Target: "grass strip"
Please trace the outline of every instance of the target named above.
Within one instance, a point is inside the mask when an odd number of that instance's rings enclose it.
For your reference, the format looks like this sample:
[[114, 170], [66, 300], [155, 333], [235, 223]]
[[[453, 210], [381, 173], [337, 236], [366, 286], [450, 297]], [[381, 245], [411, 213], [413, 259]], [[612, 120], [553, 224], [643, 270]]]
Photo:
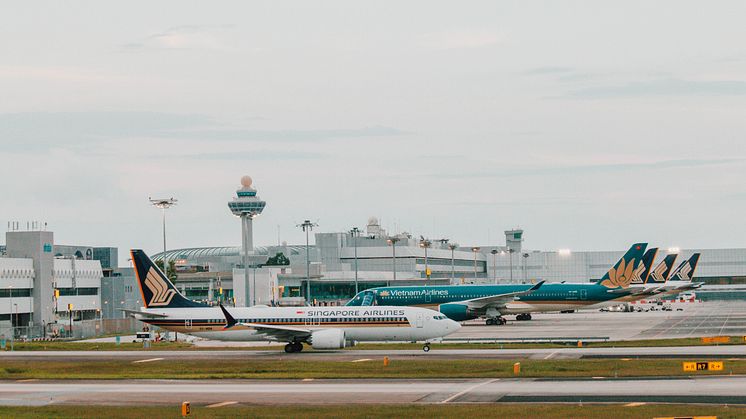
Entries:
[[[124, 342], [119, 345], [112, 342], [88, 342], [84, 341], [68, 342], [59, 341], [57, 342], [16, 342], [14, 350], [19, 351], [102, 351], [119, 350], [124, 351], [143, 350], [143, 343]], [[672, 339], [638, 340], [606, 342], [584, 342], [582, 347], [665, 347], [688, 346], [712, 346], [716, 344], [703, 343], [701, 338], [677, 338]], [[572, 347], [577, 347], [577, 343], [447, 343], [436, 343], [432, 345], [433, 350], [442, 349], [526, 349], [547, 348], [554, 349]], [[261, 350], [283, 351], [283, 347], [278, 345], [268, 345], [236, 347], [198, 347], [186, 342], [158, 342], [151, 345], [150, 351], [169, 350]], [[353, 350], [422, 349], [422, 343], [364, 343], [348, 349]], [[741, 345], [746, 344], [746, 339], [742, 336], [731, 336], [730, 341], [718, 345]], [[10, 349], [11, 344], [7, 343], [6, 350]]]
[[[394, 359], [384, 368], [382, 357], [364, 362], [309, 360], [214, 360], [203, 362], [175, 360], [162, 360], [144, 363], [134, 363], [122, 360], [66, 361], [34, 360], [5, 360], [0, 367], [0, 379], [160, 379], [301, 379], [306, 378], [329, 379], [382, 378], [483, 378], [513, 377], [513, 360], [444, 360]], [[521, 377], [561, 378], [566, 377], [633, 377], [746, 374], [746, 360], [724, 360], [724, 371], [683, 372], [681, 359], [563, 359], [559, 360], [521, 360]]]
[[[720, 419], [742, 418], [746, 416], [746, 407], [691, 405], [672, 404], [668, 405], [655, 404], [638, 406], [585, 404], [485, 404], [463, 405], [389, 405], [339, 405], [249, 406], [236, 405], [217, 408], [193, 406], [191, 418], [233, 418], [240, 417], [263, 418], [295, 417], [312, 418], [348, 418], [352, 419], [404, 417], [411, 418], [451, 418], [462, 419], [466, 417], [471, 419], [490, 418], [534, 418], [538, 417], [550, 419], [583, 418], [631, 418], [716, 416]], [[122, 419], [152, 417], [180, 417], [180, 406], [84, 406], [55, 405], [40, 407], [14, 407], [0, 406], [0, 416], [19, 419], [53, 418], [96, 418], [104, 416], [108, 419]]]

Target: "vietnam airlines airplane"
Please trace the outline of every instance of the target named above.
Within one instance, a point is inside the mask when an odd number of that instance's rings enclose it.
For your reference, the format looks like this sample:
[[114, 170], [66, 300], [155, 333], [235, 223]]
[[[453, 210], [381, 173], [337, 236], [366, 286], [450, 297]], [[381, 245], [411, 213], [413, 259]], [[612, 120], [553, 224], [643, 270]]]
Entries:
[[209, 339], [231, 341], [269, 341], [286, 342], [285, 351], [289, 353], [302, 351], [304, 342], [315, 349], [339, 349], [353, 345], [359, 341], [425, 341], [424, 351], [430, 351], [429, 342], [454, 332], [460, 328], [460, 324], [435, 311], [423, 308], [374, 306], [370, 307], [273, 307], [263, 306], [226, 308], [209, 306], [185, 298], [142, 250], [134, 249], [131, 254], [144, 304], [140, 311], [124, 310], [140, 321], [172, 331]]
[[647, 243], [638, 243], [633, 245], [617, 263], [597, 283], [554, 283], [546, 284], [542, 281], [534, 285], [516, 285], [510, 284], [488, 285], [412, 286], [374, 288], [360, 292], [346, 305], [351, 306], [364, 306], [375, 304], [390, 306], [407, 305], [438, 306], [441, 313], [456, 321], [463, 321], [486, 316], [486, 325], [505, 324], [504, 315], [517, 314], [517, 320], [530, 320], [532, 312], [540, 312], [574, 310], [581, 308], [597, 308], [614, 304], [614, 300], [640, 291], [630, 287], [634, 272], [645, 251]]

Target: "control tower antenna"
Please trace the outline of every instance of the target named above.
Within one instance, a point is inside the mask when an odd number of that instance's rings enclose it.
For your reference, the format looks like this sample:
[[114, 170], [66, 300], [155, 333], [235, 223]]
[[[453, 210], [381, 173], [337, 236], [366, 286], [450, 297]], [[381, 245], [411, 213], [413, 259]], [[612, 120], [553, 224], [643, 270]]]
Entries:
[[240, 217], [242, 228], [242, 248], [244, 276], [246, 287], [246, 305], [249, 306], [249, 297], [250, 293], [248, 276], [249, 252], [253, 252], [253, 219], [262, 213], [267, 203], [261, 200], [257, 195], [256, 189], [252, 187], [252, 178], [249, 176], [243, 176], [240, 181], [242, 186], [236, 192], [236, 196], [232, 201], [228, 202], [228, 206], [231, 212], [236, 216]]
[[149, 201], [153, 206], [162, 210], [163, 239], [163, 252], [162, 257], [163, 265], [163, 269], [164, 275], [167, 271], [166, 254], [167, 247], [166, 242], [166, 209], [168, 209], [176, 204], [178, 200], [174, 198], [155, 199], [149, 196]]

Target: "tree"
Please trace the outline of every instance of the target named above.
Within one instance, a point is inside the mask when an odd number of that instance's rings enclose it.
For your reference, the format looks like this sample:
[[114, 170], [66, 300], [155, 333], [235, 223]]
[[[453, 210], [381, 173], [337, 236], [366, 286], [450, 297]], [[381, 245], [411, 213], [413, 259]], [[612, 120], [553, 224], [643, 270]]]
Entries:
[[268, 258], [266, 264], [265, 262], [265, 266], [286, 266], [290, 264], [290, 260], [281, 252], [278, 252], [275, 256]]
[[[168, 263], [168, 267], [166, 271], [166, 275], [169, 280], [173, 283], [177, 280], [178, 276], [176, 271], [175, 260], [169, 260]], [[163, 262], [162, 260], [158, 260], [154, 263], [160, 268], [162, 272], [163, 270]]]

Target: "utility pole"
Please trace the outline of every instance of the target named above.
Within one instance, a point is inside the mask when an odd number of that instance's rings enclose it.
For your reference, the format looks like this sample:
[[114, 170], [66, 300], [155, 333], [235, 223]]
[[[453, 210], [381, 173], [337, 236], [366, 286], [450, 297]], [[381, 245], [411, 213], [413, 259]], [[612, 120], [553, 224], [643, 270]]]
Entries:
[[355, 295], [357, 295], [359, 291], [358, 280], [358, 270], [357, 239], [361, 230], [357, 227], [353, 227], [350, 231], [351, 236], [353, 241], [354, 251], [354, 256], [355, 278]]
[[302, 228], [302, 229], [306, 234], [306, 270], [307, 292], [307, 304], [311, 305], [312, 302], [311, 297], [311, 288], [310, 261], [309, 238], [309, 234], [313, 227], [318, 226], [318, 223], [313, 223], [309, 220], [305, 220], [305, 221], [297, 226]]

